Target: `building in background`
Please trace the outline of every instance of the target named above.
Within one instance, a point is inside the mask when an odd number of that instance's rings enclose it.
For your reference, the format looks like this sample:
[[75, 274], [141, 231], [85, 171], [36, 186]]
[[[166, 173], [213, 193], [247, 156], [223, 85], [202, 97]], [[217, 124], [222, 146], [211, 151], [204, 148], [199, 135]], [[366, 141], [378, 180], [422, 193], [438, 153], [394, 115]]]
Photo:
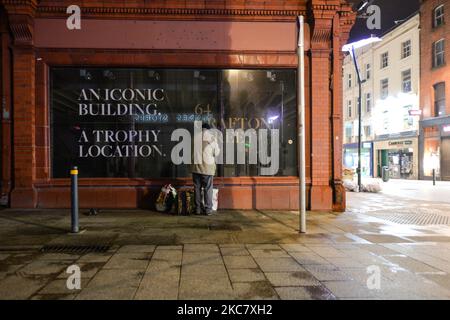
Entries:
[[[362, 80], [362, 176], [380, 177], [382, 167], [389, 167], [390, 177], [402, 179], [417, 179], [419, 170], [418, 130], [419, 126], [419, 83], [420, 75], [419, 13], [398, 22], [397, 26], [382, 36], [382, 41], [359, 49], [356, 53]], [[344, 128], [344, 166], [348, 168], [357, 168], [358, 114], [358, 89], [356, 76], [351, 58], [347, 56], [344, 60], [343, 82]]]
[[450, 57], [449, 53], [450, 37], [450, 0], [423, 0], [420, 8], [421, 20], [421, 64], [420, 105], [422, 112], [420, 124], [420, 142], [421, 156], [420, 176], [424, 179], [431, 179], [434, 169], [438, 178], [444, 180], [450, 180], [450, 105], [449, 101], [450, 91]]
[[[343, 71], [343, 97], [344, 133], [343, 160], [344, 168], [352, 169], [356, 171], [358, 164], [358, 97], [359, 93], [357, 76], [351, 56], [347, 55], [344, 60]], [[356, 54], [363, 82], [362, 87], [362, 148], [361, 165], [363, 177], [370, 177], [374, 175], [373, 166], [373, 142], [374, 138], [372, 118], [373, 100], [373, 51], [371, 45], [356, 50]]]

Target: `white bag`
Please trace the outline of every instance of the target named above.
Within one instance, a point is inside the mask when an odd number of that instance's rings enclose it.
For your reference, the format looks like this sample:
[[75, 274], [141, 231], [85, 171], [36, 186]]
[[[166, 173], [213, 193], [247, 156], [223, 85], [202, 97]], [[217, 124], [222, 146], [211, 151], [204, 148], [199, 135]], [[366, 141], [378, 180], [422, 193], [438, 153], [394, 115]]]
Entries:
[[[218, 207], [218, 196], [219, 190], [217, 188], [213, 188], [212, 201], [212, 209], [213, 211], [217, 211]], [[204, 189], [202, 188], [202, 204], [204, 207], [204, 197], [203, 195]]]

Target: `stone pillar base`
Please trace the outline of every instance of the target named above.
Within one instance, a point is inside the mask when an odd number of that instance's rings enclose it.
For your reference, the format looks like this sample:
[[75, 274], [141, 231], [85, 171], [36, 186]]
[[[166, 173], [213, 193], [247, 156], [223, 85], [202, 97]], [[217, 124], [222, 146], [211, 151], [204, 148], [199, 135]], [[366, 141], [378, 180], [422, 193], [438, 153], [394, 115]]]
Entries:
[[11, 198], [10, 205], [11, 203], [11, 208], [36, 208], [37, 206], [37, 193], [35, 189], [33, 188], [14, 188], [11, 194]]
[[329, 186], [316, 186], [312, 185], [310, 193], [310, 211], [333, 211], [333, 189]]
[[344, 186], [343, 186], [342, 182], [335, 182], [334, 186], [333, 207], [333, 211], [336, 212], [345, 212], [346, 206], [346, 191]]

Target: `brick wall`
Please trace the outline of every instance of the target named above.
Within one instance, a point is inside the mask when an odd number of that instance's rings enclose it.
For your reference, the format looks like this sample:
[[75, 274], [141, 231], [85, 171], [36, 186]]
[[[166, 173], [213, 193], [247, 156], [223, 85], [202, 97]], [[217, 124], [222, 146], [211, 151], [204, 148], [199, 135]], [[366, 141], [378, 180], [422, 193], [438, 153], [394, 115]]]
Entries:
[[[420, 13], [420, 19], [421, 61], [420, 103], [423, 113], [424, 119], [436, 116], [434, 110], [434, 92], [433, 85], [444, 81], [446, 84], [446, 94], [447, 100], [446, 113], [450, 115], [450, 25], [450, 0], [426, 0], [422, 2]], [[433, 68], [432, 63], [432, 47], [434, 42], [445, 38], [445, 59], [446, 63], [443, 67]], [[434, 29], [432, 23], [434, 9], [441, 4], [444, 4], [445, 21], [444, 25]]]
[[[147, 19], [151, 16], [156, 19], [176, 21], [182, 19], [205, 20], [265, 21], [281, 21], [295, 24], [299, 14], [307, 15], [306, 90], [307, 110], [306, 114], [307, 166], [307, 175], [309, 207], [313, 210], [345, 210], [345, 192], [341, 184], [341, 167], [342, 101], [340, 94], [341, 82], [340, 69], [342, 64], [340, 49], [347, 39], [354, 17], [349, 7], [342, 0], [289, 0], [273, 2], [263, 1], [224, 0], [206, 1], [142, 1], [125, 2], [109, 1], [82, 1], [83, 15], [100, 22], [109, 19]], [[126, 50], [82, 47], [72, 48], [36, 48], [34, 35], [35, 19], [66, 17], [65, 9], [72, 1], [9, 0], [6, 7], [14, 40], [13, 51], [14, 154], [14, 188], [11, 200], [12, 207], [68, 207], [69, 179], [57, 180], [50, 177], [50, 150], [47, 95], [48, 89], [47, 69], [49, 65], [104, 65], [106, 60], [115, 66], [186, 66], [190, 61], [197, 66], [238, 67], [297, 67], [295, 46], [282, 52], [275, 47], [258, 51], [236, 51], [229, 50], [190, 52], [139, 50]], [[243, 185], [239, 180], [231, 181], [236, 187], [226, 187], [221, 195], [223, 204], [236, 208], [293, 209], [298, 208], [297, 186], [299, 178], [291, 177], [286, 180], [274, 178], [266, 187], [258, 177], [252, 183]], [[125, 189], [130, 195], [125, 202], [128, 207], [138, 206], [148, 199], [148, 190], [155, 185], [147, 181], [137, 183], [125, 179], [118, 181], [86, 179], [80, 183], [84, 197], [80, 206], [88, 206], [96, 203], [122, 205], [116, 201]], [[112, 12], [101, 8], [118, 7]]]

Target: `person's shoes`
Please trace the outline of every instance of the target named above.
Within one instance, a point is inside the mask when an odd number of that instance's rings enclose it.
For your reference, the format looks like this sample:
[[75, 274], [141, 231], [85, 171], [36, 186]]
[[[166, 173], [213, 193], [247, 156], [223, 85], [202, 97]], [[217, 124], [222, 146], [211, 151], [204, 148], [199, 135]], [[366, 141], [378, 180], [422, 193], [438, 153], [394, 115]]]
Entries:
[[210, 216], [214, 214], [215, 213], [211, 210], [212, 211], [205, 211], [205, 215]]
[[194, 211], [194, 214], [197, 215], [201, 215], [201, 211], [196, 211], [198, 210]]

